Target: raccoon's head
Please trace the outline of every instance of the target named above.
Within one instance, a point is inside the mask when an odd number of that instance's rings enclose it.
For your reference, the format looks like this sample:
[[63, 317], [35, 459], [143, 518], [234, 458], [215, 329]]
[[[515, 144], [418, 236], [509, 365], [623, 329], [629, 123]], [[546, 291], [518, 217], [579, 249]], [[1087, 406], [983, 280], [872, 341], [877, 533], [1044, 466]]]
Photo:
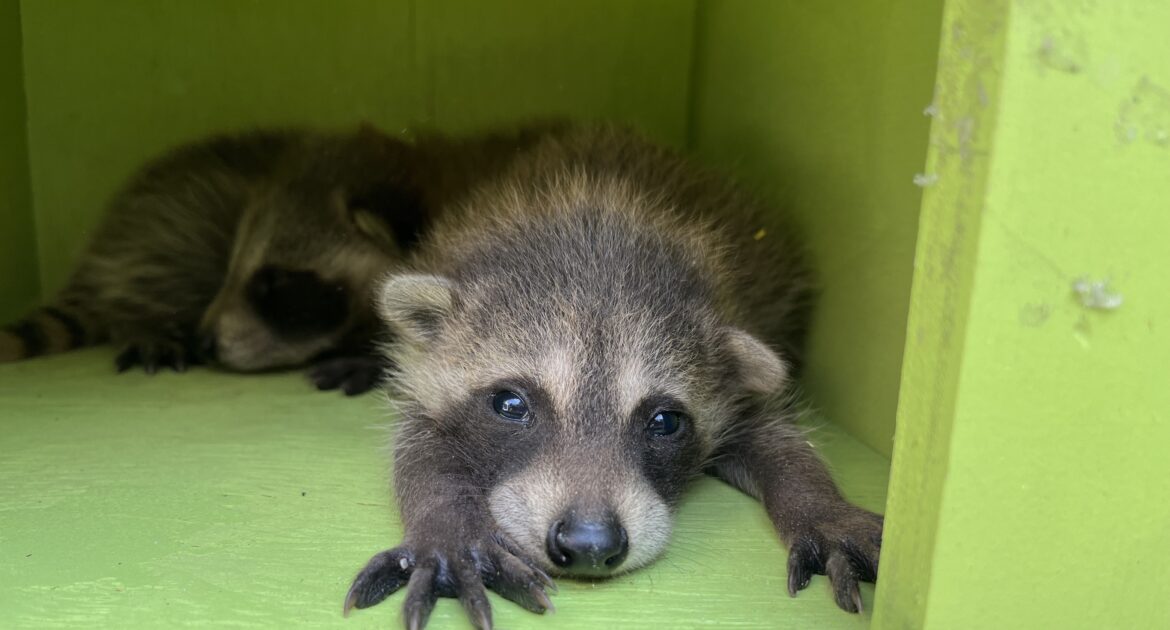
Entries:
[[[353, 149], [354, 138], [330, 151], [313, 149], [318, 155], [286, 179], [258, 191], [239, 224], [226, 281], [202, 320], [204, 351], [208, 358], [229, 369], [249, 371], [296, 366], [374, 330], [373, 292], [374, 282], [401, 258], [401, 250], [413, 240], [426, 217], [423, 206], [410, 181], [379, 155], [344, 170], [356, 158], [333, 154], [343, 148]], [[358, 135], [374, 133], [366, 128]]]
[[[528, 224], [499, 224], [491, 233], [472, 235], [486, 247], [466, 254], [446, 275], [400, 274], [391, 276], [378, 292], [379, 312], [400, 340], [391, 350], [400, 369], [393, 382], [406, 429], [431, 432], [463, 467], [473, 486], [486, 488], [491, 513], [499, 529], [549, 572], [601, 577], [636, 568], [658, 557], [668, 541], [674, 509], [687, 482], [700, 472], [729, 427], [729, 420], [751, 400], [780, 390], [786, 381], [786, 365], [763, 342], [725, 321], [716, 306], [716, 290], [687, 247], [703, 243], [672, 243], [650, 229], [610, 218], [579, 220], [563, 216]], [[409, 457], [412, 439], [400, 440], [396, 457]]]

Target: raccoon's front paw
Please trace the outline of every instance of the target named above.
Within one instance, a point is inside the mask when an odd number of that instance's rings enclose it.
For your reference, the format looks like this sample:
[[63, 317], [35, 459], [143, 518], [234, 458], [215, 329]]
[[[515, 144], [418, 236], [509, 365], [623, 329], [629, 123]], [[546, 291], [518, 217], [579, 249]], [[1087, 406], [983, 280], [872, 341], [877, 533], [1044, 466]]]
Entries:
[[493, 537], [486, 537], [476, 542], [457, 541], [446, 544], [406, 544], [375, 555], [357, 576], [348, 592], [343, 610], [346, 616], [352, 608], [362, 609], [375, 605], [402, 587], [408, 586], [403, 607], [403, 618], [408, 629], [417, 630], [424, 627], [438, 597], [455, 597], [459, 599], [474, 625], [481, 630], [492, 629], [491, 611], [485, 587], [535, 613], [555, 610], [545, 588], [555, 591], [555, 585], [549, 576], [508, 549], [502, 541]]
[[311, 382], [320, 390], [331, 390], [340, 388], [348, 397], [366, 392], [375, 386], [382, 380], [384, 372], [384, 358], [366, 355], [357, 356], [346, 356], [323, 360], [311, 366], [308, 375]]
[[789, 595], [795, 597], [798, 591], [808, 586], [812, 573], [828, 575], [837, 605], [848, 612], [862, 612], [862, 603], [858, 583], [862, 581], [876, 582], [882, 537], [883, 517], [851, 505], [845, 505], [817, 523], [798, 532], [793, 538], [787, 565]]
[[115, 365], [118, 372], [124, 372], [140, 363], [147, 374], [154, 374], [161, 368], [169, 367], [178, 372], [184, 372], [188, 366], [197, 362], [197, 358], [187, 343], [172, 338], [162, 337], [149, 337], [129, 341], [123, 347], [115, 359]]

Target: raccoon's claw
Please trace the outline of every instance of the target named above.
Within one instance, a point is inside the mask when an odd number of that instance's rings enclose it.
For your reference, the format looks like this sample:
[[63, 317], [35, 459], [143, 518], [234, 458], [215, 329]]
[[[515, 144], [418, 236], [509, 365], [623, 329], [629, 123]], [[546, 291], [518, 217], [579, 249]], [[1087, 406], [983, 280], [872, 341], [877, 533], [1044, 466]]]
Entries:
[[414, 567], [414, 559], [411, 553], [401, 547], [379, 553], [373, 557], [355, 579], [348, 592], [343, 609], [343, 615], [347, 616], [352, 608], [362, 609], [375, 605], [400, 588], [408, 582]]
[[320, 390], [341, 389], [348, 397], [366, 392], [378, 384], [383, 379], [384, 363], [380, 357], [370, 356], [346, 356], [321, 361], [313, 365], [308, 372], [309, 380]]
[[408, 583], [406, 597], [402, 611], [404, 621], [408, 630], [420, 630], [425, 626], [430, 614], [433, 610], [439, 594], [436, 587], [437, 567], [429, 564], [417, 567]]
[[484, 577], [485, 584], [502, 596], [532, 612], [540, 614], [546, 611], [555, 612], [555, 608], [545, 589], [556, 592], [556, 585], [545, 572], [522, 560], [517, 556], [505, 551], [497, 556]]
[[849, 505], [833, 517], [805, 530], [793, 540], [788, 559], [788, 593], [793, 597], [808, 585], [813, 574], [825, 574], [829, 578], [837, 605], [847, 612], [860, 613], [863, 607], [859, 589], [859, 581], [874, 582], [877, 577], [883, 521], [881, 516]]
[[347, 615], [351, 609], [373, 606], [406, 585], [406, 596], [403, 606], [403, 620], [407, 630], [418, 630], [424, 627], [438, 597], [457, 597], [477, 629], [489, 630], [493, 627], [491, 609], [486, 593], [489, 588], [529, 610], [538, 613], [555, 610], [544, 588], [552, 586], [552, 580], [539, 569], [533, 567], [494, 541], [478, 545], [461, 545], [461, 549], [449, 551], [435, 548], [413, 551], [406, 545], [376, 555], [357, 576], [347, 595], [343, 613]]
[[126, 344], [115, 359], [115, 365], [118, 372], [124, 372], [136, 365], [141, 364], [145, 372], [152, 375], [158, 372], [160, 368], [170, 367], [177, 372], [184, 372], [188, 367], [190, 358], [188, 349], [182, 343], [168, 339], [153, 339], [155, 340], [133, 341]]

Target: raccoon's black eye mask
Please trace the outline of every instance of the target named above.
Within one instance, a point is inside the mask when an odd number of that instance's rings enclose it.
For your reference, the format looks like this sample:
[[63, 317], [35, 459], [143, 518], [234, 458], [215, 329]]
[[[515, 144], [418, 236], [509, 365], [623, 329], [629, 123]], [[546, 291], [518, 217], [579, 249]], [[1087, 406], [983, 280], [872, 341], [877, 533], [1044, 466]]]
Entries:
[[306, 337], [335, 330], [344, 324], [348, 317], [349, 307], [348, 291], [344, 284], [325, 281], [312, 271], [292, 270], [274, 266], [265, 266], [258, 270], [249, 281], [246, 292], [249, 301], [257, 315], [278, 335], [288, 338]]

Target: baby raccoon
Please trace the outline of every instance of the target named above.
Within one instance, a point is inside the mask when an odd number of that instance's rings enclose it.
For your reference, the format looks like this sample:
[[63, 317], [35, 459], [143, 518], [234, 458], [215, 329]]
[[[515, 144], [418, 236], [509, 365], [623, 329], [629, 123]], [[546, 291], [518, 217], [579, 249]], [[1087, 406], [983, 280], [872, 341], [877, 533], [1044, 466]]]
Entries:
[[729, 183], [624, 130], [602, 126], [553, 132], [515, 161], [512, 168], [445, 213], [420, 245], [409, 272], [394, 273], [377, 291], [380, 314], [397, 337], [388, 354], [397, 366], [390, 386], [401, 417], [396, 435], [394, 482], [406, 532], [402, 545], [374, 556], [352, 583], [343, 609], [366, 608], [404, 586], [406, 627], [422, 627], [438, 596], [458, 597], [478, 628], [492, 626], [485, 586], [537, 613], [551, 608], [549, 575], [607, 576], [641, 567], [662, 553], [670, 536], [672, 515], [689, 480], [706, 470], [760, 499], [789, 550], [787, 591], [794, 596], [817, 573], [828, 574], [838, 606], [854, 613], [862, 608], [857, 582], [876, 580], [883, 519], [843, 500], [825, 466], [792, 421], [796, 413], [789, 381], [801, 358], [801, 342], [810, 304], [810, 276], [799, 246], [766, 210]]
[[[391, 138], [368, 126], [344, 133], [274, 130], [219, 136], [178, 148], [146, 165], [114, 198], [73, 275], [55, 302], [0, 333], [0, 362], [111, 340], [121, 348], [115, 363], [120, 371], [140, 363], [150, 374], [167, 365], [181, 372], [191, 363], [209, 361], [229, 370], [258, 371], [316, 363], [309, 376], [320, 389], [342, 388], [348, 395], [367, 390], [381, 377], [382, 361], [371, 350], [377, 328], [371, 299], [374, 280], [393, 266], [431, 218], [429, 210], [471, 184], [480, 169], [488, 173], [504, 161], [487, 159], [523, 134], [503, 135], [456, 144], [439, 136], [426, 136], [415, 144]], [[468, 155], [452, 158], [444, 155], [462, 149]]]

